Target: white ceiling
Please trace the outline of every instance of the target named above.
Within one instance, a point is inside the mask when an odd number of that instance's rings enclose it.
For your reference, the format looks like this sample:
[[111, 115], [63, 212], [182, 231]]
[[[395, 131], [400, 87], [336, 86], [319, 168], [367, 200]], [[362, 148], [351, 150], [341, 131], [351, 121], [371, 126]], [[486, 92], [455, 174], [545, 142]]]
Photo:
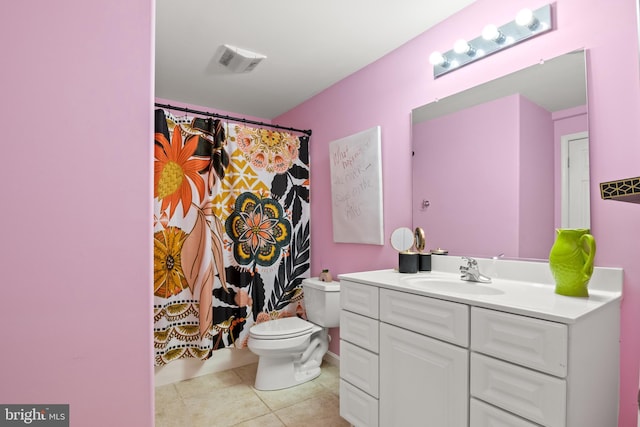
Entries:
[[[156, 0], [156, 60], [155, 97], [269, 119], [273, 118], [291, 109], [347, 76], [371, 63], [470, 4], [475, 0], [185, 0]], [[268, 56], [250, 73], [231, 73], [213, 59], [221, 44], [228, 44]]]

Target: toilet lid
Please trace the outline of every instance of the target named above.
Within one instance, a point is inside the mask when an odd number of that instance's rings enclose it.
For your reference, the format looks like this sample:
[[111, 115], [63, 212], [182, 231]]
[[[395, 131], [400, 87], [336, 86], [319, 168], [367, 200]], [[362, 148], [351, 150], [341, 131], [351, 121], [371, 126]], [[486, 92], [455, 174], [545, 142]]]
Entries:
[[250, 335], [262, 339], [270, 339], [293, 338], [310, 332], [314, 325], [298, 317], [288, 317], [273, 320], [254, 325], [250, 330]]

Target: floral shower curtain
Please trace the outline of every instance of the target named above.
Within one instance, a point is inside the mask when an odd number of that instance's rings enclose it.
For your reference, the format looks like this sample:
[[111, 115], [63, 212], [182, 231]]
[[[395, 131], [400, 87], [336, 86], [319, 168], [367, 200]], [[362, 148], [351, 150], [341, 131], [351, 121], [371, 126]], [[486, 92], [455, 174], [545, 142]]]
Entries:
[[163, 110], [156, 110], [155, 124], [154, 201], [154, 330], [155, 364], [159, 366], [184, 357], [207, 359], [213, 350], [231, 346], [241, 348], [246, 346], [249, 328], [253, 323], [289, 316], [305, 317], [301, 283], [309, 274], [309, 180], [308, 137], [298, 137], [289, 133], [225, 123], [210, 118], [176, 117]]

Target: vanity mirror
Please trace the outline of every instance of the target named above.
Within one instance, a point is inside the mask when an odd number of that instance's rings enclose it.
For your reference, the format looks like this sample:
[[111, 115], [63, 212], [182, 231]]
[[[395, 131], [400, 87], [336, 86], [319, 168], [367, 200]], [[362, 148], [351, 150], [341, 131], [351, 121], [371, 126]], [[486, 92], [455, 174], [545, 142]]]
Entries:
[[509, 258], [546, 259], [554, 241], [556, 228], [589, 228], [588, 116], [587, 111], [585, 51], [576, 51], [540, 63], [430, 104], [412, 110], [413, 166], [413, 227], [423, 227], [429, 236], [428, 249], [436, 247], [448, 248], [450, 254], [483, 257], [503, 256]]

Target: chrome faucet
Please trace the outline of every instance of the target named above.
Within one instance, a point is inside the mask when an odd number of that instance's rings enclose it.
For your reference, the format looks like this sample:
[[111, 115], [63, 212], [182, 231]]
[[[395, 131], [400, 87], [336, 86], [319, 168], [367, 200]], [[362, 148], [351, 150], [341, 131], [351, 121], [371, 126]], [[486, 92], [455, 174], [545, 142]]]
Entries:
[[491, 278], [485, 275], [480, 273], [478, 265], [477, 260], [469, 257], [462, 257], [462, 259], [466, 261], [468, 265], [463, 265], [459, 267], [461, 274], [461, 280], [476, 282], [487, 283], [491, 283]]

